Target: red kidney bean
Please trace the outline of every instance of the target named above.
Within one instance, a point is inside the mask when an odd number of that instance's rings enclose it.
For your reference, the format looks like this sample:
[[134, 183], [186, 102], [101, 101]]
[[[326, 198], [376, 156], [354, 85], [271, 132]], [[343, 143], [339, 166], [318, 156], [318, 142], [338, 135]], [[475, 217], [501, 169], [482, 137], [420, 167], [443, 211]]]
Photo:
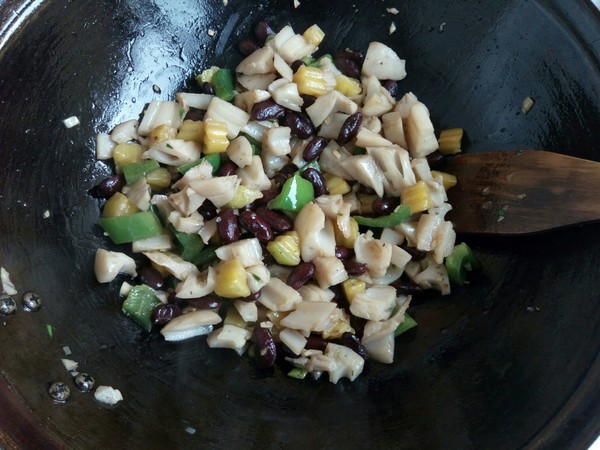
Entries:
[[254, 356], [256, 364], [260, 367], [264, 368], [268, 368], [274, 365], [277, 355], [276, 345], [272, 333], [266, 328], [259, 326], [255, 326], [253, 332], [252, 336], [255, 348]]
[[267, 208], [268, 207], [260, 206], [255, 211], [256, 214], [267, 222], [275, 232], [282, 233], [293, 229], [294, 225], [293, 221], [289, 217], [284, 214]]
[[336, 246], [335, 249], [335, 254], [336, 258], [341, 259], [341, 260], [348, 259], [354, 256], [354, 251], [345, 247], [340, 246]]
[[215, 95], [215, 91], [213, 85], [209, 82], [203, 82], [200, 86], [200, 92], [204, 94]]
[[352, 259], [344, 259], [342, 261], [343, 265], [349, 276], [356, 276], [364, 274], [366, 271], [366, 264], [357, 261]]
[[248, 296], [240, 298], [241, 301], [248, 302], [254, 302], [258, 300], [260, 298], [261, 294], [261, 290], [260, 290], [253, 293]]
[[198, 211], [202, 216], [205, 220], [210, 220], [216, 217], [217, 217], [218, 213], [216, 206], [209, 200], [207, 198], [198, 209]]
[[351, 349], [365, 360], [368, 359], [368, 354], [366, 349], [358, 337], [354, 334], [350, 332], [344, 332], [341, 337], [341, 341], [343, 345]]
[[296, 136], [301, 139], [307, 139], [315, 135], [316, 131], [314, 126], [311, 121], [309, 117], [303, 113], [290, 111], [288, 110], [285, 114], [283, 120], [283, 124], [291, 129], [292, 134]]
[[388, 215], [392, 213], [396, 207], [400, 204], [400, 200], [397, 198], [386, 197], [382, 198], [377, 197], [373, 202], [371, 207], [374, 216]]
[[255, 26], [254, 30], [254, 34], [260, 44], [264, 44], [267, 37], [271, 35], [275, 35], [275, 32], [271, 28], [267, 22], [261, 21]]
[[438, 170], [443, 168], [446, 162], [446, 159], [444, 155], [437, 150], [432, 153], [426, 156], [427, 161], [430, 168], [434, 170]]
[[398, 294], [409, 295], [418, 295], [424, 292], [422, 287], [412, 282], [400, 279], [390, 283], [390, 287], [391, 286], [395, 288]]
[[359, 79], [361, 74], [361, 70], [360, 65], [350, 59], [342, 57], [336, 57], [333, 61], [335, 66], [345, 75], [352, 78]]
[[301, 355], [296, 354], [286, 345], [282, 342], [280, 342], [276, 344], [277, 350], [277, 357], [281, 360], [285, 360], [286, 357], [291, 358], [297, 358]]
[[286, 282], [286, 284], [296, 290], [298, 289], [308, 282], [313, 276], [315, 272], [315, 267], [313, 263], [307, 262], [302, 262], [294, 267], [288, 276]]
[[292, 176], [298, 169], [296, 165], [292, 163], [289, 163], [279, 170], [275, 175], [273, 179], [276, 185], [280, 186], [284, 184], [286, 180]]
[[403, 249], [411, 255], [413, 261], [419, 261], [425, 258], [426, 254], [426, 252], [421, 251], [415, 248], [416, 247], [411, 247], [405, 244], [404, 244], [400, 246]]
[[246, 57], [253, 53], [261, 47], [261, 45], [255, 41], [251, 39], [247, 39], [240, 41], [238, 44], [238, 50], [242, 56]]
[[398, 85], [396, 81], [392, 80], [388, 80], [383, 83], [383, 87], [388, 91], [391, 96], [395, 98], [398, 94]]
[[137, 269], [137, 280], [142, 284], [144, 284], [152, 288], [157, 290], [161, 290], [165, 285], [165, 281], [163, 277], [159, 271], [150, 265], [144, 265]]
[[305, 346], [306, 349], [313, 350], [325, 351], [328, 343], [329, 342], [320, 336], [314, 334], [310, 334], [307, 339], [307, 342]]
[[296, 61], [292, 62], [291, 66], [290, 66], [294, 73], [302, 66], [304, 65], [303, 61], [299, 60], [294, 60]]
[[255, 209], [261, 206], [265, 206], [280, 193], [280, 189], [274, 187], [269, 189], [262, 191], [263, 197], [259, 198], [249, 205], [251, 209]]
[[254, 211], [247, 210], [240, 213], [239, 220], [240, 224], [261, 242], [267, 242], [273, 239], [273, 232], [269, 224], [262, 218], [258, 216]]
[[303, 104], [301, 108], [305, 113], [306, 108], [310, 107], [316, 101], [316, 97], [308, 94], [301, 94], [301, 98], [303, 99]]
[[[185, 116], [184, 115], [184, 120], [188, 120], [199, 121], [203, 120], [205, 114], [202, 110], [190, 107]], [[211, 86], [209, 82], [208, 84], [212, 90], [212, 84]]]
[[125, 185], [125, 180], [123, 174], [115, 174], [104, 179], [98, 184], [89, 190], [90, 195], [95, 198], [109, 198], [121, 190]]
[[350, 323], [351, 327], [355, 330], [355, 333], [358, 338], [362, 338], [362, 337], [364, 333], [364, 329], [368, 321], [368, 320], [363, 318], [357, 317], [351, 314], [350, 315]]
[[301, 174], [302, 178], [303, 178], [310, 182], [313, 186], [314, 194], [315, 198], [324, 195], [328, 195], [328, 190], [324, 179], [320, 171], [311, 167], [304, 170]]
[[347, 143], [356, 136], [362, 124], [363, 116], [361, 112], [356, 112], [347, 118], [344, 122], [338, 136], [337, 144], [343, 145]]
[[308, 162], [313, 161], [319, 157], [323, 151], [323, 149], [327, 146], [327, 142], [325, 138], [318, 136], [309, 141], [303, 151], [303, 159]]
[[206, 310], [211, 309], [218, 309], [223, 305], [223, 300], [215, 295], [210, 294], [202, 297], [191, 298], [187, 299], [182, 299], [189, 305], [194, 307], [198, 309]]
[[154, 308], [151, 314], [151, 321], [155, 324], [159, 325], [163, 325], [167, 323], [176, 317], [182, 315], [182, 312], [180, 308], [177, 304], [161, 304]]
[[266, 120], [271, 120], [280, 118], [285, 116], [285, 108], [277, 103], [272, 99], [268, 99], [254, 104], [251, 111], [251, 117], [255, 120], [261, 121]]
[[229, 160], [222, 163], [217, 172], [218, 177], [219, 176], [228, 176], [235, 175], [238, 168], [238, 166], [233, 162]]
[[361, 66], [364, 63], [365, 53], [347, 48], [345, 49], [341, 49], [336, 52], [334, 58], [345, 58], [350, 60]]
[[226, 244], [234, 242], [240, 239], [241, 233], [238, 216], [237, 216], [232, 208], [224, 208], [220, 210], [217, 226], [219, 233], [222, 239]]

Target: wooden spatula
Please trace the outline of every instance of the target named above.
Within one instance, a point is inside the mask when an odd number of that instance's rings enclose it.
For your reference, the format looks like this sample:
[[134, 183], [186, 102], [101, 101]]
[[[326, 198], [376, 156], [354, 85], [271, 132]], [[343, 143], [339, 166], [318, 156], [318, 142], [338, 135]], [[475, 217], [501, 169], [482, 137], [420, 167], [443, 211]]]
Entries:
[[443, 170], [457, 176], [458, 184], [447, 192], [453, 208], [448, 217], [454, 224], [457, 232], [465, 233], [515, 235], [530, 234], [567, 226], [600, 220], [600, 163], [545, 151], [526, 150], [465, 154], [457, 155]]

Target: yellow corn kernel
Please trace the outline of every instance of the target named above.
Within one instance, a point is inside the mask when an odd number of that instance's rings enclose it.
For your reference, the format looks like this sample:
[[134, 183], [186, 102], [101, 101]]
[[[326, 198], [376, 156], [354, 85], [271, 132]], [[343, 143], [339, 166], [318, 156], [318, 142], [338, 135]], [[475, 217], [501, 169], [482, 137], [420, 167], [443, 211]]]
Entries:
[[461, 152], [461, 145], [463, 137], [464, 132], [462, 128], [455, 128], [453, 129], [447, 129], [442, 131], [438, 140], [440, 153], [445, 155], [450, 154], [456, 154]]
[[300, 253], [299, 236], [296, 231], [291, 231], [278, 236], [267, 244], [267, 250], [279, 264], [290, 266], [297, 266], [300, 262]]
[[235, 307], [231, 306], [227, 310], [225, 317], [223, 321], [223, 325], [231, 325], [236, 326], [240, 328], [246, 328], [248, 324], [246, 321], [244, 321]]
[[411, 214], [426, 211], [432, 207], [432, 202], [430, 192], [428, 187], [424, 181], [420, 181], [415, 184], [407, 187], [405, 187], [401, 195], [402, 203], [403, 204], [409, 205]]
[[225, 152], [230, 142], [228, 138], [227, 139], [228, 128], [226, 123], [215, 121], [207, 121], [204, 125], [204, 135], [203, 139], [204, 145], [204, 154], [222, 153]]
[[148, 184], [152, 190], [157, 191], [168, 188], [171, 184], [171, 174], [167, 168], [162, 167], [147, 174], [145, 178]]
[[232, 208], [242, 208], [248, 205], [257, 199], [263, 196], [260, 190], [256, 189], [249, 188], [246, 186], [240, 184], [237, 189], [235, 194], [231, 201], [230, 201], [224, 206]]
[[336, 339], [341, 338], [342, 334], [346, 332], [350, 332], [354, 334], [355, 331], [350, 324], [348, 319], [340, 319], [334, 322], [332, 326], [322, 332], [322, 337], [325, 339]]
[[357, 80], [343, 75], [339, 75], [335, 77], [336, 85], [335, 89], [344, 95], [348, 97], [352, 97], [360, 95], [362, 91], [361, 83]]
[[351, 190], [351, 186], [341, 177], [334, 175], [329, 174], [325, 172], [323, 175], [325, 183], [330, 195], [334, 195], [339, 194], [343, 195], [349, 193]]
[[297, 84], [299, 93], [302, 94], [312, 95], [317, 97], [323, 95], [331, 90], [324, 77], [324, 71], [319, 68], [302, 65], [294, 74], [293, 81]]
[[142, 161], [142, 156], [144, 149], [140, 144], [132, 143], [121, 143], [114, 148], [113, 155], [114, 162], [117, 167], [121, 168], [130, 164]]
[[431, 173], [434, 179], [438, 180], [441, 178], [442, 183], [445, 189], [447, 190], [453, 187], [457, 184], [457, 177], [453, 175], [446, 172], [436, 171], [432, 170]]
[[368, 214], [372, 214], [373, 212], [372, 206], [374, 201], [380, 197], [375, 194], [373, 195], [363, 193], [359, 193], [357, 196], [360, 204], [359, 213], [362, 215]]
[[364, 281], [354, 278], [349, 278], [342, 283], [342, 288], [345, 296], [349, 303], [351, 303], [356, 295], [360, 293], [364, 293], [366, 290], [366, 284]]
[[233, 260], [221, 261], [216, 267], [216, 281], [215, 294], [225, 298], [236, 298], [249, 296], [251, 293], [246, 280], [246, 272], [243, 265], [238, 260], [234, 259]]
[[151, 143], [154, 144], [164, 140], [176, 138], [178, 132], [176, 128], [166, 124], [162, 124], [157, 126], [151, 131], [150, 136]]
[[333, 224], [336, 244], [346, 248], [353, 248], [356, 240], [359, 234], [359, 226], [354, 218], [350, 217], [349, 220], [349, 224], [350, 232], [349, 236], [345, 236], [339, 228], [336, 221]]
[[121, 192], [117, 192], [107, 200], [102, 211], [102, 217], [108, 218], [109, 217], [116, 217], [121, 216], [130, 215], [139, 211], [136, 205], [135, 205], [123, 194]]
[[314, 24], [307, 29], [303, 34], [304, 39], [310, 44], [315, 46], [319, 46], [324, 39], [325, 35], [324, 31], [318, 26], [318, 25]]
[[204, 123], [200, 121], [184, 120], [182, 124], [176, 137], [187, 141], [194, 141], [199, 142], [203, 140], [204, 134]]
[[208, 82], [210, 83], [214, 75], [220, 68], [216, 66], [213, 66], [209, 68], [204, 70], [201, 73], [195, 77], [196, 82], [200, 85], [204, 83], [204, 82]]

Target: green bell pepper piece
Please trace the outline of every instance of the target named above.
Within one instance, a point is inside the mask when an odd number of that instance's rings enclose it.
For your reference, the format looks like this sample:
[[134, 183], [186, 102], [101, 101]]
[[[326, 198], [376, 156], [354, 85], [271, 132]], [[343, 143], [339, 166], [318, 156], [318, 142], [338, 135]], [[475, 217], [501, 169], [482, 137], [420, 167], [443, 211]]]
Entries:
[[132, 287], [122, 306], [122, 312], [129, 317], [130, 317], [143, 328], [147, 331], [151, 331], [153, 323], [152, 324], [151, 316], [152, 312], [157, 305], [161, 304], [161, 301], [157, 298], [156, 293], [153, 289], [146, 285], [138, 285]]
[[106, 218], [101, 218], [99, 223], [115, 244], [120, 244], [127, 243], [142, 239], [153, 237], [162, 234], [162, 226], [160, 221], [156, 215], [151, 211], [145, 211], [129, 215]]
[[234, 98], [235, 94], [234, 89], [234, 83], [233, 74], [230, 69], [219, 69], [213, 76], [211, 82], [214, 88], [216, 96], [226, 101], [230, 101]]
[[130, 164], [123, 167], [123, 174], [127, 183], [127, 184], [131, 184], [146, 176], [148, 174], [161, 167], [158, 162], [154, 160], [145, 160]]
[[243, 136], [249, 141], [252, 148], [252, 154], [255, 155], [260, 155], [260, 154], [262, 150], [262, 143], [256, 139], [252, 136], [246, 133], [243, 133]]
[[205, 245], [201, 238], [198, 234], [186, 233], [178, 231], [169, 223], [168, 228], [174, 236], [177, 242], [180, 256], [185, 260], [195, 264], [199, 264], [197, 261], [201, 256]]
[[286, 180], [279, 195], [269, 202], [269, 208], [285, 211], [294, 212], [298, 212], [308, 203], [314, 200], [314, 188], [310, 182], [302, 178], [300, 174], [297, 171], [294, 175]]
[[307, 369], [295, 367], [290, 370], [287, 374], [288, 377], [299, 379], [305, 379], [305, 378], [308, 373]]
[[359, 225], [362, 225], [374, 228], [388, 228], [393, 227], [407, 220], [410, 216], [410, 207], [407, 205], [401, 205], [392, 213], [385, 216], [375, 217], [353, 216]]
[[462, 286], [466, 280], [467, 272], [478, 269], [480, 266], [474, 254], [467, 244], [464, 242], [455, 246], [451, 254], [445, 258], [445, 264], [450, 281], [455, 284]]
[[212, 173], [213, 175], [217, 172], [221, 165], [221, 157], [219, 153], [215, 153], [213, 154], [209, 154], [197, 160], [181, 165], [177, 169], [181, 174], [185, 174], [187, 171], [205, 161], [211, 164], [213, 168]]
[[403, 322], [399, 324], [394, 333], [395, 338], [396, 337], [401, 334], [417, 326], [417, 322], [411, 317], [407, 314], [405, 314]]

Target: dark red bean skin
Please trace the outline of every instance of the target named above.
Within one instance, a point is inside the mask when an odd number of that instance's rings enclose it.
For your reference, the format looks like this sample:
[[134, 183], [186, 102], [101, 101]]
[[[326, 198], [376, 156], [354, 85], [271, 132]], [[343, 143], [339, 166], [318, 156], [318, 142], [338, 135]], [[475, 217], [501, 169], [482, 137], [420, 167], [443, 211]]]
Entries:
[[308, 282], [313, 276], [315, 272], [315, 267], [313, 263], [307, 262], [302, 262], [294, 267], [288, 276], [286, 282], [286, 284], [296, 290], [298, 289]]
[[206, 310], [211, 309], [218, 309], [223, 305], [223, 300], [215, 295], [209, 295], [211, 294], [201, 297], [186, 299], [180, 299], [184, 301], [189, 305], [194, 307], [198, 309]]
[[328, 195], [328, 190], [324, 179], [321, 173], [317, 169], [310, 167], [302, 172], [301, 176], [308, 181], [313, 185], [314, 193], [315, 198], [324, 195]]
[[316, 101], [316, 97], [308, 94], [301, 94], [301, 96], [303, 100], [302, 110], [304, 111], [309, 107]]
[[350, 59], [342, 57], [338, 57], [333, 60], [336, 67], [345, 75], [352, 78], [359, 79], [361, 74], [361, 70], [360, 65]]
[[261, 45], [255, 41], [250, 39], [246, 39], [241, 41], [238, 43], [238, 50], [242, 56], [248, 56], [253, 53], [261, 47]]
[[325, 339], [320, 336], [314, 334], [310, 334], [307, 339], [307, 342], [305, 346], [306, 349], [323, 351], [324, 352], [326, 348], [328, 343]]
[[398, 94], [398, 85], [396, 81], [392, 80], [388, 80], [383, 83], [383, 87], [387, 90], [392, 97], [396, 98]]
[[216, 206], [209, 200], [207, 198], [198, 209], [198, 211], [202, 216], [205, 220], [210, 220], [216, 217], [217, 217], [218, 213]]
[[176, 317], [182, 315], [182, 312], [180, 308], [177, 304], [160, 304], [152, 311], [151, 315], [151, 319], [153, 323], [159, 325], [163, 325], [167, 323]]
[[335, 249], [335, 257], [341, 260], [348, 259], [354, 256], [354, 251], [345, 247], [340, 246], [336, 246]]
[[368, 323], [367, 319], [362, 318], [354, 316], [355, 315], [350, 315], [350, 323], [351, 327], [355, 330], [355, 333], [358, 338], [362, 338], [367, 321]]
[[163, 277], [158, 270], [150, 265], [144, 265], [137, 269], [137, 279], [139, 282], [157, 290], [161, 290], [165, 285], [165, 281]]
[[366, 349], [358, 337], [354, 334], [349, 332], [342, 333], [341, 340], [342, 344], [355, 352], [364, 359], [368, 359], [368, 354]]
[[394, 210], [400, 203], [399, 199], [395, 198], [386, 197], [382, 198], [377, 198], [373, 201], [372, 206], [373, 215], [375, 216], [390, 215]]
[[356, 112], [347, 118], [344, 122], [340, 130], [337, 141], [339, 145], [343, 145], [347, 143], [356, 136], [362, 124], [363, 116], [361, 112]]
[[315, 135], [316, 131], [314, 126], [311, 121], [310, 118], [303, 113], [299, 113], [291, 111], [287, 111], [283, 119], [283, 124], [291, 129], [292, 134], [296, 136], [301, 139], [307, 139]]
[[409, 281], [405, 281], [400, 279], [390, 283], [390, 286], [394, 287], [398, 294], [409, 295], [418, 295], [423, 293], [423, 288], [415, 283]]
[[90, 195], [95, 198], [109, 198], [121, 190], [125, 185], [125, 180], [122, 174], [115, 174], [104, 179], [98, 184], [89, 190]]
[[269, 209], [263, 206], [256, 208], [255, 212], [258, 216], [265, 220], [271, 227], [273, 231], [281, 233], [288, 231], [293, 229], [294, 225], [293, 221], [289, 217], [282, 213], [277, 212]]
[[276, 34], [271, 28], [267, 22], [261, 21], [255, 26], [254, 30], [254, 34], [256, 38], [260, 44], [264, 44], [267, 37]]
[[239, 220], [240, 224], [261, 242], [268, 242], [274, 238], [273, 232], [269, 224], [262, 218], [252, 211], [247, 210], [240, 213]]
[[221, 238], [226, 244], [234, 242], [240, 239], [241, 233], [238, 217], [235, 213], [232, 208], [223, 208], [219, 214], [218, 227], [219, 234]]
[[276, 103], [273, 99], [268, 99], [254, 104], [251, 111], [251, 117], [255, 120], [261, 121], [266, 120], [271, 120], [278, 119], [284, 117], [285, 113], [285, 108]]
[[[184, 115], [184, 120], [188, 120], [199, 121], [203, 120], [205, 115], [204, 111], [194, 108], [190, 107], [185, 116]], [[212, 90], [212, 85], [209, 84], [211, 83], [207, 83], [210, 87]], [[214, 89], [213, 92], [214, 94]]]
[[294, 73], [302, 66], [305, 64], [300, 60], [295, 60], [290, 66]]
[[437, 150], [436, 151], [430, 154], [426, 157], [429, 167], [434, 170], [439, 170], [443, 168], [446, 163], [446, 159], [444, 155]]
[[209, 82], [204, 82], [200, 87], [200, 91], [204, 94], [215, 95], [215, 93], [213, 85]]
[[364, 274], [366, 271], [366, 264], [355, 261], [357, 260], [347, 259], [342, 260], [343, 265], [349, 276], [356, 276]]
[[255, 209], [261, 206], [265, 206], [280, 193], [280, 189], [275, 187], [262, 191], [263, 197], [259, 198], [249, 205], [251, 207], [248, 209]]
[[240, 298], [241, 301], [248, 302], [254, 302], [258, 300], [260, 298], [261, 294], [261, 290], [260, 290], [253, 293], [248, 296]]
[[253, 341], [255, 348], [254, 357], [257, 365], [262, 368], [269, 368], [274, 365], [277, 355], [276, 345], [273, 337], [270, 331], [266, 328], [260, 326], [256, 326], [253, 331]]
[[273, 180], [277, 186], [282, 186], [288, 178], [290, 178], [298, 169], [296, 165], [292, 163], [289, 163], [282, 168], [277, 172], [273, 178]]
[[319, 136], [312, 139], [306, 146], [303, 151], [303, 159], [308, 162], [313, 161], [319, 157], [323, 151], [323, 149], [327, 146], [327, 142], [325, 138]]
[[219, 176], [228, 176], [235, 175], [238, 168], [238, 167], [234, 162], [230, 161], [225, 161], [227, 162], [222, 163], [217, 172], [218, 177]]
[[364, 63], [365, 53], [347, 48], [338, 50], [335, 54], [335, 58], [345, 58], [350, 60], [361, 66]]

